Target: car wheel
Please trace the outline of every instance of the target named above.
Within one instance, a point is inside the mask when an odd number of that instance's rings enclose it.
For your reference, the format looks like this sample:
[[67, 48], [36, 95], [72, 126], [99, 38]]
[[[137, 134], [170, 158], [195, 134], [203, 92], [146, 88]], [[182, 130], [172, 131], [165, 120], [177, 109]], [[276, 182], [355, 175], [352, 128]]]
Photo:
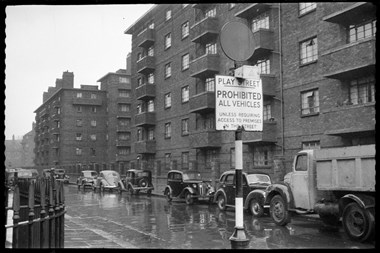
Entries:
[[249, 209], [251, 213], [254, 217], [260, 217], [262, 216], [264, 212], [264, 208], [263, 207], [258, 200], [258, 199], [255, 198], [251, 200], [249, 205]]
[[226, 210], [226, 200], [223, 194], [219, 194], [217, 198], [217, 204], [218, 208], [222, 211]]
[[134, 191], [130, 185], [128, 188], [130, 194], [133, 195], [134, 193]]
[[100, 191], [103, 192], [104, 192], [104, 186], [101, 182], [100, 184]]
[[190, 192], [186, 192], [185, 195], [185, 201], [187, 205], [190, 205], [194, 203], [194, 199], [192, 197]]
[[166, 190], [164, 194], [168, 202], [171, 202], [172, 200], [172, 196], [169, 190]]
[[351, 239], [358, 241], [363, 242], [372, 237], [373, 232], [374, 228], [375, 219], [373, 213], [367, 210], [362, 208], [355, 202], [354, 202], [347, 205], [344, 209], [342, 217], [343, 226], [346, 233]]
[[147, 193], [148, 196], [151, 196], [152, 190], [148, 190]]
[[270, 202], [270, 215], [275, 223], [278, 225], [284, 226], [288, 223], [290, 222], [290, 214], [288, 210], [287, 209], [286, 203], [283, 198], [279, 195], [275, 195]]
[[147, 187], [148, 186], [148, 182], [147, 179], [143, 178], [139, 181], [138, 185], [141, 187]]

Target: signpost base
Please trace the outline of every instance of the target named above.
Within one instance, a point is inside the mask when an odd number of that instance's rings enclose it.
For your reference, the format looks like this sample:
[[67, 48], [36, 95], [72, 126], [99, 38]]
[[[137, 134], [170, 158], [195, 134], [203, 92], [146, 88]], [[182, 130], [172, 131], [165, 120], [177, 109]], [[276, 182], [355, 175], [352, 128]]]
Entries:
[[238, 227], [236, 226], [234, 231], [232, 235], [229, 239], [231, 243], [231, 249], [244, 249], [248, 248], [249, 242], [250, 241], [247, 237], [245, 232], [244, 227]]

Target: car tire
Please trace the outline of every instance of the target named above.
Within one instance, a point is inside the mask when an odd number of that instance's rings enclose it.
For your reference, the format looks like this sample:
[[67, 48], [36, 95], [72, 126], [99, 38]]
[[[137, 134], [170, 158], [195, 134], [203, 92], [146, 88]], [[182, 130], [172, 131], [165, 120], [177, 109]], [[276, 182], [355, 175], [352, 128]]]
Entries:
[[138, 186], [143, 187], [147, 187], [148, 186], [148, 182], [147, 179], [143, 178], [138, 182]]
[[284, 226], [290, 222], [290, 214], [288, 210], [287, 205], [285, 201], [282, 196], [278, 195], [276, 195], [271, 199], [270, 204], [270, 215], [273, 220], [277, 225]]
[[128, 190], [131, 195], [134, 195], [134, 191], [132, 187], [130, 186], [129, 185]]
[[365, 209], [360, 207], [356, 202], [352, 202], [345, 207], [343, 212], [342, 219], [343, 227], [347, 235], [353, 240], [363, 242], [367, 240], [372, 237], [374, 230], [375, 219], [373, 213]]
[[194, 199], [192, 197], [190, 192], [188, 190], [185, 194], [185, 201], [187, 205], [192, 205], [194, 203]]
[[104, 192], [104, 186], [101, 182], [99, 188], [100, 186], [100, 192]]
[[166, 190], [164, 194], [168, 202], [171, 202], [172, 200], [172, 196], [169, 190]]
[[224, 211], [226, 210], [226, 199], [223, 194], [219, 194], [217, 197], [217, 205], [219, 209], [219, 210]]
[[253, 198], [249, 203], [249, 209], [251, 213], [254, 217], [262, 217], [264, 212], [264, 210], [263, 206], [262, 206], [257, 198]]

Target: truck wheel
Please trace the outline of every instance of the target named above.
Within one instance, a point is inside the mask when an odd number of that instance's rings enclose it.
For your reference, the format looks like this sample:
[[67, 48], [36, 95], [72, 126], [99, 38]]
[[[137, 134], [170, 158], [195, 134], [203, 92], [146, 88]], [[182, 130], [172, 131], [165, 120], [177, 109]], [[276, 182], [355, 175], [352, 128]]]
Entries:
[[286, 224], [290, 222], [290, 215], [288, 209], [287, 211], [287, 206], [285, 201], [284, 200], [280, 195], [275, 195], [270, 202], [270, 215], [274, 221], [277, 225], [285, 226]]
[[191, 197], [191, 193], [190, 192], [186, 192], [185, 195], [185, 201], [187, 205], [190, 205], [194, 203], [194, 199]]
[[251, 213], [254, 217], [260, 217], [262, 216], [264, 212], [264, 208], [263, 207], [258, 200], [258, 199], [254, 198], [256, 199], [252, 199], [249, 204], [249, 209]]
[[344, 209], [342, 218], [344, 230], [351, 239], [362, 242], [365, 241], [371, 237], [373, 233], [375, 220], [373, 213], [360, 207], [356, 202], [351, 202], [353, 203], [348, 204]]
[[221, 195], [218, 195], [217, 200], [217, 204], [218, 208], [222, 211], [225, 211], [226, 209], [226, 200], [223, 194], [219, 194]]
[[171, 202], [172, 201], [172, 197], [170, 191], [168, 190], [166, 190], [164, 194], [168, 202]]

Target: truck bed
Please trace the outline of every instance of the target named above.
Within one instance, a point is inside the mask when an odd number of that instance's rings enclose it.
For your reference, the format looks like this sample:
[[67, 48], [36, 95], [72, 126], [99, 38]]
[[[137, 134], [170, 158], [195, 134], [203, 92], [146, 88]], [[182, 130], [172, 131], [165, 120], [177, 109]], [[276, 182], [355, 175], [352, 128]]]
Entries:
[[376, 177], [375, 162], [376, 164], [375, 156], [376, 150], [374, 145], [365, 145], [361, 146], [354, 146], [338, 148], [332, 148], [317, 150], [314, 153], [314, 158], [316, 162], [317, 185], [317, 189], [321, 190], [360, 191], [368, 191], [375, 192]]

